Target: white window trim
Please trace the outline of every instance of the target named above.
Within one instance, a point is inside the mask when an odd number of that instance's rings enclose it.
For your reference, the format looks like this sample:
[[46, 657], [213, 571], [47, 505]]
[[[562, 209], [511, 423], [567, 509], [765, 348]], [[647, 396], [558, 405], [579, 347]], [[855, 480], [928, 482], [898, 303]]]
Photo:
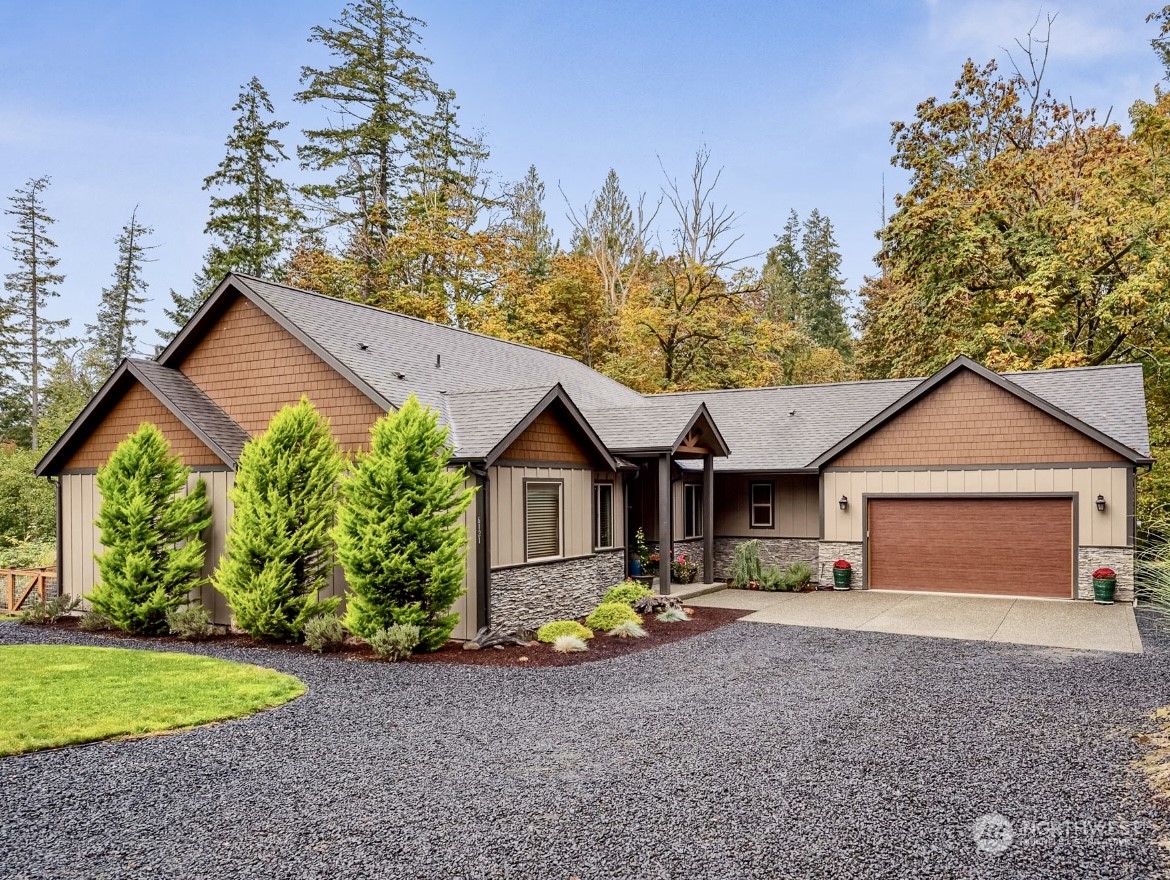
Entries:
[[609, 489], [610, 495], [610, 519], [609, 528], [611, 540], [609, 544], [600, 544], [595, 541], [594, 550], [610, 550], [618, 546], [616, 542], [617, 535], [616, 524], [616, 488], [614, 482], [604, 481], [596, 481], [594, 485], [594, 538], [601, 536], [601, 518], [602, 510], [600, 502], [600, 490], [604, 487]]
[[[683, 496], [684, 513], [683, 520], [683, 540], [688, 540], [702, 538], [704, 525], [703, 520], [703, 507], [706, 500], [703, 496], [702, 483], [684, 483]], [[686, 524], [686, 513], [691, 507], [690, 495], [698, 494], [700, 502], [697, 506], [697, 510], [692, 511], [692, 517], [694, 529], [694, 533], [687, 533]]]
[[[525, 562], [541, 562], [564, 558], [565, 547], [564, 538], [564, 486], [563, 481], [547, 480], [527, 480], [524, 484], [524, 548]], [[531, 486], [552, 487], [557, 488], [558, 506], [558, 547], [559, 551], [556, 555], [535, 557], [529, 557], [528, 552], [528, 491]]]
[[[763, 481], [749, 482], [749, 527], [755, 529], [771, 529], [775, 527], [775, 487], [773, 483]], [[768, 504], [760, 504], [755, 501], [755, 491], [757, 487], [768, 487]], [[766, 524], [757, 523], [755, 516], [757, 508], [762, 509], [766, 507], [768, 512], [768, 520]]]

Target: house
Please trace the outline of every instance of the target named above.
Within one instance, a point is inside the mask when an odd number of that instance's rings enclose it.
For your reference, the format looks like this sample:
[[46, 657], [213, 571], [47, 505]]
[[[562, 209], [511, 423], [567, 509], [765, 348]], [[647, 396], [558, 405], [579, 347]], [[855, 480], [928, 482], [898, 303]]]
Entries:
[[[1151, 465], [1141, 367], [1134, 364], [999, 375], [961, 356], [930, 378], [643, 396], [565, 356], [239, 275], [229, 275], [156, 359], [124, 361], [36, 468], [58, 482], [61, 588], [78, 596], [93, 588], [100, 543], [93, 522], [100, 503], [93, 474], [122, 439], [144, 421], [155, 423], [208, 489], [215, 519], [208, 533], [208, 573], [223, 550], [235, 464], [246, 438], [263, 431], [277, 409], [307, 395], [328, 418], [343, 450], [361, 450], [372, 422], [414, 393], [448, 425], [454, 458], [479, 492], [465, 516], [469, 546], [457, 637], [468, 637], [480, 626], [534, 625], [553, 618], [584, 614], [627, 570], [633, 532], [699, 560], [704, 582], [727, 576], [736, 544], [758, 537], [769, 563], [807, 562], [822, 580], [835, 558], [846, 558], [861, 588], [944, 591], [1064, 598], [1090, 598], [1092, 569], [1106, 564], [1118, 572], [1119, 597], [1132, 596], [1135, 475]], [[218, 623], [231, 619], [223, 597], [207, 586], [199, 597]], [[335, 571], [332, 591], [344, 589], [343, 575]]]

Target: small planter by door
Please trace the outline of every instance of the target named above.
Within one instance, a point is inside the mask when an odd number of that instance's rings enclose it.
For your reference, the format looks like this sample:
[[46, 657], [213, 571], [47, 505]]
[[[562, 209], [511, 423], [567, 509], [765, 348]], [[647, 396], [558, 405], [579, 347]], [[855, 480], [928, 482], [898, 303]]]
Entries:
[[851, 585], [852, 569], [838, 568], [833, 568], [834, 590], [841, 591], [847, 591], [851, 589]]
[[1093, 578], [1094, 601], [1098, 604], [1109, 605], [1114, 604], [1114, 600], [1116, 588], [1116, 578]]

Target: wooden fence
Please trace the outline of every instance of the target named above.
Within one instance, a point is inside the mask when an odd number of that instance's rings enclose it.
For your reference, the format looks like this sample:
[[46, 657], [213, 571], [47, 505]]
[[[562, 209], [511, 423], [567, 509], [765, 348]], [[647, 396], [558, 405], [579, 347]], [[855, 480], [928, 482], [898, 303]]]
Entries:
[[0, 569], [0, 580], [5, 586], [3, 597], [6, 601], [5, 610], [10, 613], [17, 612], [35, 590], [42, 604], [47, 600], [47, 582], [52, 581], [55, 585], [57, 574], [56, 567], [29, 569]]

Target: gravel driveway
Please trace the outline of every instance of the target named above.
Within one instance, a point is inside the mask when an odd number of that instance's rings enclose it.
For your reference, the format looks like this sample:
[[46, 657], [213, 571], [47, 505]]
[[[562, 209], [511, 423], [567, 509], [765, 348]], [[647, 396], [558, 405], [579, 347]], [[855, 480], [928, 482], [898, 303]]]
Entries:
[[[0, 759], [0, 878], [519, 878], [958, 877], [1146, 877], [1163, 868], [1155, 839], [1161, 818], [1127, 764], [1140, 755], [1130, 736], [1152, 708], [1170, 702], [1170, 645], [1141, 620], [1145, 655], [1119, 655], [740, 623], [645, 654], [566, 669], [493, 669], [427, 664], [379, 665], [262, 651], [214, 650], [217, 655], [273, 666], [301, 677], [310, 687], [306, 697], [256, 717], [179, 734]], [[95, 642], [94, 638], [0, 624], [0, 643], [43, 641]], [[1007, 829], [986, 814], [1008, 817], [1012, 840], [1001, 853], [980, 851], [972, 836], [976, 821], [984, 831], [984, 849], [1003, 849]]]

